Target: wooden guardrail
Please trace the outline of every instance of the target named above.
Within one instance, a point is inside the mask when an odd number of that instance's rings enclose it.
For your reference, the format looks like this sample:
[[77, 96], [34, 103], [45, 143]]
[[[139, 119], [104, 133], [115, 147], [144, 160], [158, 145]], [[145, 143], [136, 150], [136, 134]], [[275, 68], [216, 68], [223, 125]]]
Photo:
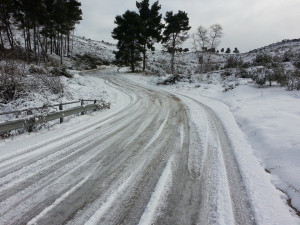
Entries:
[[[79, 101], [58, 104], [35, 108], [26, 109], [17, 111], [13, 111], [0, 113], [0, 116], [3, 115], [18, 113], [24, 112], [31, 113], [35, 110], [39, 110], [48, 108], [53, 107], [59, 107], [60, 112], [52, 112], [46, 115], [34, 115], [27, 118], [17, 120], [13, 121], [8, 121], [0, 124], [0, 133], [2, 133], [18, 129], [27, 129], [31, 133], [34, 125], [45, 123], [53, 120], [60, 119], [60, 123], [64, 122], [62, 118], [73, 115], [78, 114], [84, 115], [86, 112], [100, 110], [98, 109], [110, 108], [110, 103], [107, 103], [102, 100], [81, 100]], [[79, 106], [64, 110], [63, 109], [64, 105], [74, 104], [76, 103], [81, 103], [81, 105]], [[85, 102], [93, 102], [93, 104], [84, 105]]]

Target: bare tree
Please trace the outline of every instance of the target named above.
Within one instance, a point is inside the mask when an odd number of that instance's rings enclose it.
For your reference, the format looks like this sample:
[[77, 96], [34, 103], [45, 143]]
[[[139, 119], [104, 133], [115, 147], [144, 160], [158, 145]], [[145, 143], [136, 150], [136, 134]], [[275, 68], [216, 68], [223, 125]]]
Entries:
[[[221, 38], [223, 37], [223, 29], [221, 25], [219, 24], [212, 24], [208, 29], [201, 25], [198, 27], [197, 31], [193, 35], [193, 46], [195, 51], [198, 55], [199, 61], [200, 66], [201, 64], [201, 71], [205, 71], [207, 66], [209, 67], [208, 63], [209, 64], [211, 60], [211, 54], [215, 52], [217, 47], [219, 46], [221, 42]], [[207, 53], [206, 61], [204, 56], [205, 56], [204, 52], [208, 52]]]
[[209, 38], [210, 48], [213, 49], [213, 48], [215, 49], [219, 46], [221, 42], [221, 38], [223, 37], [223, 29], [221, 25], [219, 24], [214, 24], [210, 26], [209, 31]]
[[194, 35], [193, 33], [193, 38], [196, 43], [197, 47], [197, 49], [204, 50], [205, 48], [205, 47], [209, 46], [209, 42], [208, 31], [209, 33], [208, 29], [201, 25], [198, 28], [196, 33]]

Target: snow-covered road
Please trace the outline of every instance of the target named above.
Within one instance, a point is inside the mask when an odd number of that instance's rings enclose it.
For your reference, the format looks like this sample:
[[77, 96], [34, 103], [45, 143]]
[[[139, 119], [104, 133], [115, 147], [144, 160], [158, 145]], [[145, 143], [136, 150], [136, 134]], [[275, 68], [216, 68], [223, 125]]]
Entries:
[[[89, 118], [79, 124], [70, 124], [69, 128], [46, 132], [8, 143], [0, 147], [0, 186], [0, 224], [150, 224], [254, 224], [268, 221], [265, 217], [261, 219], [251, 199], [251, 191], [244, 181], [245, 177], [242, 172], [223, 124], [212, 110], [188, 95], [178, 95], [136, 84], [115, 74], [111, 70], [110, 74], [93, 74], [106, 80], [106, 84], [115, 89], [119, 94], [119, 107], [105, 112], [95, 113], [94, 118]], [[296, 224], [296, 219], [284, 213], [281, 221], [275, 221], [270, 217], [269, 224]]]

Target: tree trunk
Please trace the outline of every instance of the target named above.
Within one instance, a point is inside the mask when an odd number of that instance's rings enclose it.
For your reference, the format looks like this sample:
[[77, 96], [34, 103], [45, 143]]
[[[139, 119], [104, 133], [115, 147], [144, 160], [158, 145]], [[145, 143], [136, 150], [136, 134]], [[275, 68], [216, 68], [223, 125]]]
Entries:
[[51, 50], [50, 48], [50, 54], [53, 54], [53, 37], [51, 37], [50, 40], [50, 46]]
[[67, 36], [67, 55], [69, 58], [70, 54], [70, 31]]
[[11, 30], [10, 24], [8, 21], [8, 29], [10, 34], [11, 40], [14, 46], [14, 36]]
[[71, 56], [73, 52], [74, 42], [74, 36], [75, 28], [73, 31], [72, 37], [72, 41], [71, 52]]
[[37, 29], [37, 45], [38, 59], [38, 64], [40, 64], [41, 56], [41, 52], [40, 47], [42, 47], [42, 44], [40, 38], [40, 29], [38, 24]]
[[172, 50], [171, 55], [171, 74], [174, 74], [174, 63], [175, 53], [176, 41], [175, 43], [176, 40], [174, 36], [172, 43], [172, 48], [171, 52]]
[[36, 27], [34, 23], [33, 34], [33, 44], [35, 59], [37, 65], [38, 63], [37, 48], [36, 44], [38, 43], [36, 43], [37, 39], [37, 36]]
[[7, 37], [10, 44], [12, 50], [14, 47], [12, 37], [10, 37], [10, 32], [9, 31], [8, 24], [5, 25]]
[[29, 62], [29, 56], [28, 47], [26, 39], [26, 30], [24, 27], [23, 31], [23, 35], [25, 46], [25, 56], [26, 54], [25, 58], [26, 56], [26, 61]]
[[143, 73], [145, 71], [146, 67], [146, 43], [143, 47]]
[[61, 47], [60, 45], [61, 51], [61, 64], [63, 64], [63, 34], [61, 34]]
[[131, 57], [130, 61], [131, 65], [131, 71], [134, 72], [135, 72], [135, 68], [134, 53], [134, 47], [131, 47], [130, 57]]
[[1, 30], [0, 31], [0, 35], [1, 43], [1, 47], [5, 48], [4, 47], [4, 43]]

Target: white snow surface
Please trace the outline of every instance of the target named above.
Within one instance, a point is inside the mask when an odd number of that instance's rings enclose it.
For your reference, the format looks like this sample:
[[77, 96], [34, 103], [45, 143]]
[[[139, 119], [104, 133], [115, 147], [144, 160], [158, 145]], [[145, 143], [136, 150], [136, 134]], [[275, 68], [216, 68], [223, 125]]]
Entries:
[[[195, 84], [179, 83], [172, 86], [159, 86], [153, 85], [158, 78], [147, 76], [123, 74], [122, 76], [144, 85], [173, 93], [186, 102], [190, 110], [193, 123], [199, 127], [199, 131], [205, 136], [207, 131], [203, 125], [204, 118], [197, 118], [198, 105], [185, 100], [188, 97], [207, 106], [213, 110], [222, 122], [229, 139], [241, 172], [257, 223], [262, 225], [285, 224], [300, 224], [300, 220], [295, 213], [287, 204], [287, 198], [291, 198], [294, 207], [300, 210], [300, 122], [300, 92], [286, 92], [283, 88], [276, 87], [260, 89], [250, 84], [244, 85], [244, 81], [233, 90], [223, 93], [223, 88], [216, 73], [213, 81], [195, 89]], [[89, 76], [75, 75], [73, 79], [65, 79], [65, 84], [70, 95], [65, 95], [66, 101], [83, 97], [95, 99], [102, 97], [112, 103], [111, 109], [100, 113], [98, 112], [83, 116], [73, 118], [65, 123], [52, 126], [35, 133], [18, 135], [0, 142], [0, 160], [21, 153], [11, 151], [17, 149], [20, 145], [28, 147], [23, 150], [25, 157], [31, 155], [31, 150], [37, 148], [36, 141], [43, 139], [45, 144], [57, 140], [67, 141], [63, 138], [73, 138], [94, 128], [89, 125], [106, 120], [107, 115], [115, 114], [129, 103], [129, 97], [101, 79], [93, 77], [93, 72]], [[140, 223], [151, 223], [155, 218], [154, 212], [163, 206], [163, 201], [158, 201], [158, 196], [163, 196], [167, 191], [171, 181], [171, 161], [167, 166], [158, 183]], [[228, 193], [222, 193], [222, 189], [218, 189], [218, 204], [227, 205]], [[232, 217], [224, 212], [218, 212], [219, 221], [223, 221], [226, 224], [232, 224]], [[100, 208], [89, 222], [92, 224], [97, 223], [100, 214], [105, 212]], [[114, 195], [109, 196], [115, 199], [124, 191], [126, 180], [123, 186], [121, 185]], [[45, 99], [36, 99], [36, 104], [42, 103]], [[111, 200], [107, 198], [107, 204], [109, 209]], [[107, 68], [107, 75], [112, 70]], [[271, 174], [267, 173], [264, 169], [269, 170]], [[81, 129], [88, 126], [90, 129]], [[36, 223], [37, 218], [31, 222]], [[132, 178], [129, 175], [128, 182]], [[283, 190], [285, 194], [277, 189]], [[61, 196], [62, 199], [68, 196]], [[43, 144], [39, 141], [39, 145]]]
[[[126, 74], [126, 77], [137, 83], [173, 93], [179, 97], [185, 102], [187, 102], [186, 97], [191, 98], [211, 108], [221, 120], [231, 143], [232, 148], [240, 168], [241, 172], [254, 212], [258, 224], [300, 224], [300, 219], [295, 215], [295, 211], [288, 206], [287, 201], [290, 197], [293, 208], [300, 210], [300, 110], [300, 92], [288, 92], [284, 89], [279, 87], [273, 87], [262, 89], [243, 80], [239, 82], [239, 86], [232, 90], [224, 93], [218, 74], [213, 75], [212, 81], [205, 84], [198, 85], [185, 83], [180, 83], [170, 86], [156, 86], [155, 83], [158, 78], [154, 77], [135, 74], [130, 75]], [[193, 116], [196, 112], [196, 105], [188, 103], [191, 113], [191, 118], [195, 124], [201, 126], [201, 118], [197, 119], [197, 116]], [[230, 224], [230, 218], [222, 218]], [[226, 201], [226, 199], [219, 199], [219, 201]], [[219, 212], [219, 218], [223, 213]]]

